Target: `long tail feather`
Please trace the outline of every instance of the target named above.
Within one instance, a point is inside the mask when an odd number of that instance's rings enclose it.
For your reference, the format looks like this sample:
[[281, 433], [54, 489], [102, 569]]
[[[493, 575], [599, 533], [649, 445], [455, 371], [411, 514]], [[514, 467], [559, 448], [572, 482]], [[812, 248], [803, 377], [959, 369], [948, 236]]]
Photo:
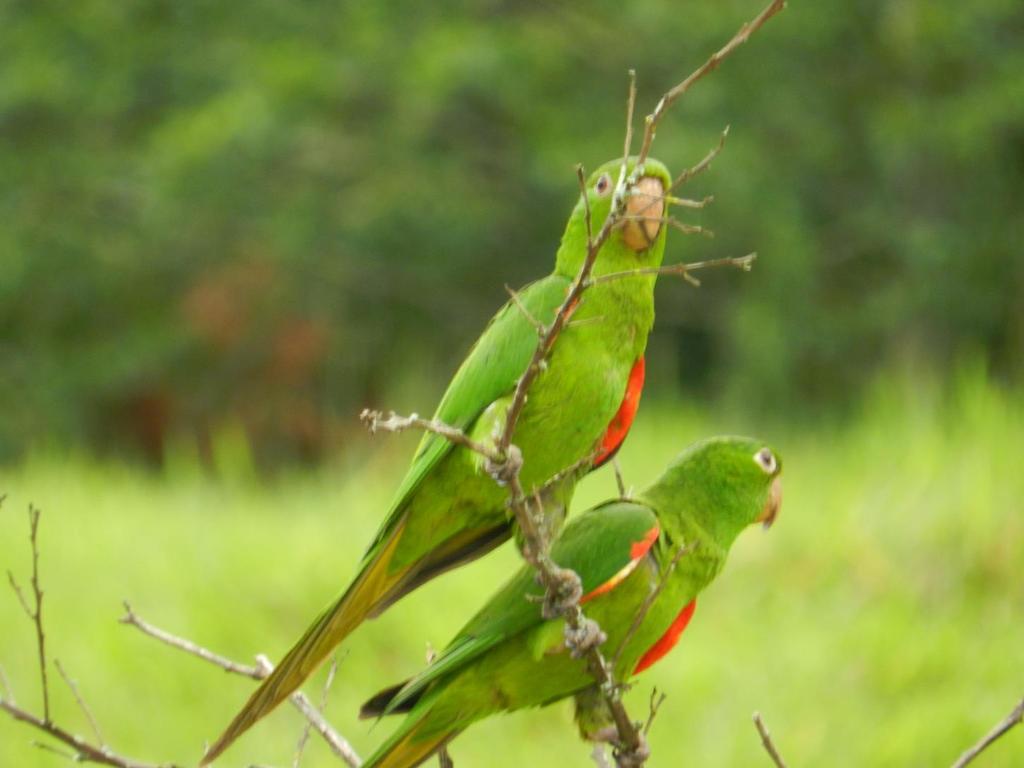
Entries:
[[422, 764], [461, 732], [461, 727], [448, 730], [443, 729], [433, 733], [425, 733], [429, 719], [429, 712], [412, 722], [403, 723], [399, 730], [364, 763], [362, 768], [413, 768]]
[[291, 694], [310, 676], [337, 645], [346, 637], [386, 599], [393, 588], [407, 576], [407, 568], [389, 575], [387, 567], [400, 536], [393, 536], [386, 546], [365, 566], [361, 574], [345, 593], [319, 615], [300, 640], [296, 643], [270, 675], [265, 679], [202, 759], [201, 766], [207, 765], [219, 756], [240, 736]]

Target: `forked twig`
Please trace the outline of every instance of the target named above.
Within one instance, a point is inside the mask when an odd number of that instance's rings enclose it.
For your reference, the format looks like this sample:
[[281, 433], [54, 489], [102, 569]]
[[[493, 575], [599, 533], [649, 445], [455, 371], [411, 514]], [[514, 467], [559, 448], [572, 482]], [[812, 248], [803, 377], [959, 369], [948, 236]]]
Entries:
[[38, 652], [43, 704], [43, 716], [39, 717], [16, 705], [12, 691], [5, 675], [0, 673], [4, 695], [0, 700], [0, 709], [14, 719], [42, 732], [71, 748], [72, 752], [68, 753], [43, 742], [32, 742], [39, 748], [59, 754], [76, 762], [108, 765], [117, 768], [162, 768], [154, 765], [138, 762], [118, 754], [102, 743], [98, 727], [72, 680], [68, 677], [60, 664], [56, 664], [58, 671], [67, 682], [76, 700], [89, 720], [100, 744], [94, 745], [53, 722], [49, 713], [49, 694], [46, 670], [45, 637], [41, 610], [43, 594], [38, 569], [39, 554], [38, 535], [41, 511], [31, 504], [29, 510], [30, 532], [30, 542], [32, 553], [32, 575], [31, 582], [34, 601], [34, 608], [29, 605], [12, 574], [8, 572], [9, 581], [27, 616], [34, 625]]
[[49, 693], [45, 645], [45, 633], [43, 629], [42, 612], [43, 592], [40, 585], [39, 572], [38, 528], [41, 511], [30, 503], [28, 510], [30, 533], [32, 572], [30, 583], [32, 587], [34, 602], [31, 607], [11, 570], [7, 572], [9, 583], [26, 615], [34, 624], [37, 643], [37, 652], [43, 708], [43, 722], [50, 722]]
[[785, 7], [787, 0], [774, 0], [751, 22], [744, 24], [728, 43], [712, 55], [694, 72], [663, 95], [653, 111], [645, 120], [645, 130], [638, 161], [642, 164], [647, 158], [653, 143], [658, 124], [669, 107], [699, 80], [718, 67], [720, 63], [771, 18]]
[[649, 703], [649, 714], [643, 730], [645, 736], [648, 734], [655, 718], [661, 706], [667, 698], [667, 694], [659, 691], [655, 686], [651, 692]]

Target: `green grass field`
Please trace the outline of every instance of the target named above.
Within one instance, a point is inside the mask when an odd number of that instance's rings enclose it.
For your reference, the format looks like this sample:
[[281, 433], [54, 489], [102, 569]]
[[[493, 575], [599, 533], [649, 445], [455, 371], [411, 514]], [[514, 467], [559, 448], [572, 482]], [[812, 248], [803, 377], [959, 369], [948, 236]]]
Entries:
[[[755, 432], [776, 446], [784, 460], [785, 499], [779, 521], [768, 534], [752, 529], [741, 538], [722, 577], [702, 597], [694, 622], [673, 654], [639, 679], [627, 701], [642, 716], [652, 685], [669, 693], [652, 731], [653, 766], [768, 766], [749, 716], [760, 709], [789, 763], [795, 766], [946, 766], [1024, 696], [1024, 401], [971, 374], [940, 388], [888, 381], [847, 421], [798, 427], [697, 413], [669, 403], [647, 403], [620, 458], [628, 482], [643, 486], [687, 442], [716, 432]], [[244, 661], [261, 651], [279, 657], [322, 605], [346, 583], [402, 472], [414, 437], [366, 438], [348, 463], [264, 483], [254, 480], [241, 450], [224, 440], [220, 478], [205, 477], [183, 451], [163, 476], [68, 456], [40, 455], [0, 474], [0, 491], [9, 495], [0, 513], [0, 564], [26, 582], [30, 567], [25, 509], [30, 501], [44, 509], [41, 536], [48, 648], [74, 675], [113, 747], [138, 759], [193, 764], [251, 690], [251, 685], [117, 624], [123, 598], [151, 622]], [[427, 643], [440, 647], [518, 561], [509, 548], [433, 583], [357, 633], [343, 649], [327, 715], [365, 756], [392, 728], [356, 720], [356, 707], [367, 695], [422, 666]], [[458, 766], [586, 766], [589, 749], [577, 741], [568, 704], [491, 719], [456, 740], [452, 754]], [[0, 591], [0, 659], [20, 704], [39, 709], [33, 633], [11, 593]], [[303, 721], [284, 706], [230, 751], [219, 766], [290, 765]], [[56, 765], [62, 759], [30, 745], [36, 734], [0, 716], [0, 767]], [[976, 765], [1024, 766], [1024, 727], [995, 745]], [[83, 734], [88, 727], [60, 680], [51, 680], [55, 716]], [[586, 481], [577, 495], [577, 510], [613, 494], [614, 478], [606, 469]], [[307, 749], [304, 766], [337, 764], [315, 737]], [[306, 689], [317, 693], [322, 674]]]

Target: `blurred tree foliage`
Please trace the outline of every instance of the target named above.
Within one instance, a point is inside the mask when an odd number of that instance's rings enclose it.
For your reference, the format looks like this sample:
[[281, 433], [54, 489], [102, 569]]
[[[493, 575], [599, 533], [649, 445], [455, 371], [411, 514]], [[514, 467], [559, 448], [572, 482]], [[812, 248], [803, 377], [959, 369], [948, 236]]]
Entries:
[[[620, 151], [627, 68], [639, 71], [642, 110], [761, 8], [754, 0], [598, 2], [307, 2], [59, 2], [7, 0], [0, 9], [0, 456], [12, 458], [39, 440], [135, 450], [158, 462], [167, 440], [181, 435], [208, 450], [208, 435], [225, 423], [242, 423], [265, 464], [294, 456], [314, 459], [343, 440], [359, 407], [411, 390], [417, 408], [428, 409], [455, 364], [511, 286], [547, 272], [575, 191], [574, 162], [591, 167]], [[659, 324], [652, 353], [654, 387], [790, 412], [845, 403], [877, 368], [909, 356], [943, 368], [964, 353], [983, 354], [997, 371], [1019, 375], [1024, 336], [1024, 6], [1017, 0], [938, 3], [926, 0], [798, 1], [672, 111], [659, 135], [655, 154], [677, 168], [696, 161], [731, 123], [726, 151], [688, 193], [716, 195], [714, 207], [695, 218], [719, 233], [714, 241], [672, 237], [669, 258], [692, 259], [758, 250], [762, 257], [752, 275], [709, 274], [701, 291], [667, 280], [659, 289]]]

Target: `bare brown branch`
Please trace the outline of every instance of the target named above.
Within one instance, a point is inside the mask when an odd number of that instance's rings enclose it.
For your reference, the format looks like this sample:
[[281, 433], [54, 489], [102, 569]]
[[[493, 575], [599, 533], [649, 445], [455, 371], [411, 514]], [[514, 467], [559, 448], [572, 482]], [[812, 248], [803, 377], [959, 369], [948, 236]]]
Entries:
[[[103, 764], [120, 768], [158, 768], [157, 764], [141, 763], [117, 754], [107, 748], [95, 746], [55, 724], [40, 718], [16, 706], [8, 700], [0, 700], [0, 709], [6, 712], [15, 720], [26, 724], [54, 738], [72, 748], [74, 752], [72, 757], [75, 762]], [[159, 768], [174, 768], [174, 766], [162, 763]]]
[[123, 624], [134, 626], [145, 634], [173, 647], [198, 657], [227, 671], [257, 680], [262, 679], [262, 675], [257, 668], [235, 662], [206, 649], [186, 639], [178, 637], [148, 623], [136, 615], [128, 602], [124, 600], [123, 605], [126, 614], [117, 621]]
[[771, 737], [766, 725], [763, 721], [759, 712], [754, 712], [752, 719], [760, 736], [765, 750], [768, 754], [777, 768], [787, 768]]
[[364, 408], [359, 417], [367, 426], [371, 434], [381, 430], [391, 432], [401, 432], [413, 428], [437, 434], [454, 443], [465, 447], [495, 462], [503, 462], [503, 455], [488, 446], [471, 439], [461, 430], [434, 419], [423, 419], [414, 413], [408, 416], [400, 416], [392, 411], [385, 417], [382, 412]]
[[964, 752], [953, 765], [952, 768], [963, 768], [970, 763], [1007, 732], [1024, 721], [1024, 698], [1014, 708], [1007, 717], [1000, 722], [974, 745]]
[[647, 158], [654, 140], [657, 127], [668, 108], [691, 88], [694, 84], [719, 66], [721, 62], [743, 43], [772, 17], [784, 8], [786, 4], [785, 0], [774, 0], [752, 21], [744, 24], [728, 43], [712, 55], [699, 67], [687, 77], [663, 95], [652, 113], [647, 116], [645, 122], [645, 130], [639, 154], [639, 162], [643, 163]]

